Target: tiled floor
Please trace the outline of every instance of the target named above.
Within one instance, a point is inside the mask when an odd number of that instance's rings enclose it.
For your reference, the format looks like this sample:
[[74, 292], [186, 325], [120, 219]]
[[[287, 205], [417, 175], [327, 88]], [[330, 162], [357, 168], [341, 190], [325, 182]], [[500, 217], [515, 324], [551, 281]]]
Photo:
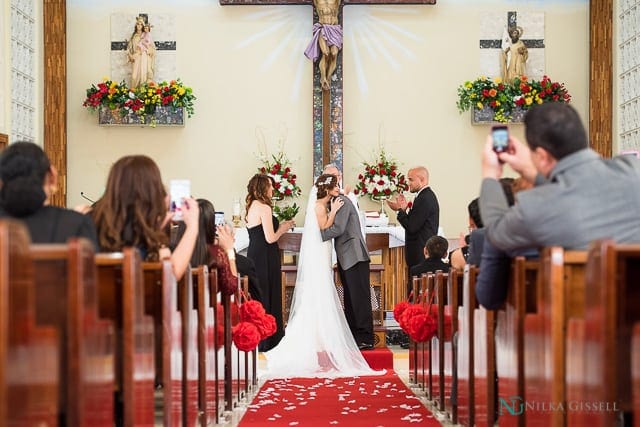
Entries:
[[[402, 349], [397, 346], [390, 346], [389, 348], [394, 352], [394, 369], [398, 375], [404, 382], [408, 384], [409, 364], [408, 350]], [[250, 398], [248, 401], [236, 408], [233, 412], [229, 414], [228, 421], [225, 425], [231, 427], [237, 426], [246, 409], [246, 407], [250, 402]], [[431, 410], [443, 426], [451, 426], [452, 424], [446, 420], [446, 415], [437, 413], [430, 403], [430, 402], [423, 398], [424, 394], [419, 390], [413, 390], [420, 397], [421, 397], [427, 408]], [[265, 357], [259, 354], [258, 369], [265, 367]]]

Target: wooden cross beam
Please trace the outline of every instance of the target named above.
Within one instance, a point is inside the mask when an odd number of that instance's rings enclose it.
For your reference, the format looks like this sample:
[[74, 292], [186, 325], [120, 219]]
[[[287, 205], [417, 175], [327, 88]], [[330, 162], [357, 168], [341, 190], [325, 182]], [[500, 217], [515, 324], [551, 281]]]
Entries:
[[[313, 72], [313, 173], [315, 178], [320, 175], [324, 166], [329, 163], [335, 163], [341, 171], [343, 164], [343, 94], [342, 56], [339, 52], [337, 59], [337, 67], [330, 79], [330, 90], [323, 90], [320, 81], [320, 73], [318, 68], [314, 63]], [[346, 5], [365, 4], [393, 5], [402, 4], [426, 4], [431, 5], [436, 4], [436, 0], [341, 0], [338, 16], [340, 25], [342, 26], [342, 7]], [[313, 0], [219, 0], [221, 5], [313, 5]], [[318, 16], [314, 7], [314, 24], [318, 22]]]

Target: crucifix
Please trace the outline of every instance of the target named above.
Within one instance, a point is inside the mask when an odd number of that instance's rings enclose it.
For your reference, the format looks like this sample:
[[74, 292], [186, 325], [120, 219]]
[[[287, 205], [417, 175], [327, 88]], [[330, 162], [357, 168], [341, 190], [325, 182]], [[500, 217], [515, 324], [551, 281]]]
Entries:
[[[313, 172], [315, 177], [319, 176], [322, 172], [324, 165], [331, 163], [336, 164], [341, 171], [343, 168], [343, 88], [341, 47], [336, 46], [335, 34], [336, 30], [340, 33], [340, 46], [342, 42], [342, 9], [343, 5], [368, 4], [378, 4], [382, 5], [397, 4], [435, 4], [437, 0], [219, 0], [221, 5], [314, 5], [314, 35], [319, 38], [317, 47], [319, 59], [318, 67], [314, 63], [313, 72]], [[308, 49], [312, 48], [311, 44]]]

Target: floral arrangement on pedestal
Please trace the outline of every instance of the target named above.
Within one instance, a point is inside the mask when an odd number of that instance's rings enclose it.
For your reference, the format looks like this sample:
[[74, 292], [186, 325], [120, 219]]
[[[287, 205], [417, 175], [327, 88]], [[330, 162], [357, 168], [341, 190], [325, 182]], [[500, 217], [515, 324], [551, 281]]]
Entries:
[[291, 220], [296, 216], [299, 211], [299, 206], [295, 203], [289, 204], [285, 202], [281, 205], [276, 204], [287, 199], [293, 199], [299, 197], [301, 193], [301, 189], [297, 184], [297, 176], [292, 170], [291, 163], [285, 154], [281, 150], [277, 155], [273, 155], [269, 158], [265, 157], [262, 160], [263, 165], [258, 169], [261, 173], [266, 174], [273, 178], [275, 183], [274, 185], [273, 198], [277, 201], [273, 209], [274, 214], [279, 221]]
[[174, 109], [184, 108], [190, 118], [194, 113], [194, 102], [196, 98], [191, 87], [185, 86], [180, 79], [160, 82], [150, 82], [143, 84], [136, 88], [129, 88], [124, 81], [119, 83], [106, 78], [102, 82], [92, 85], [86, 91], [86, 97], [82, 105], [94, 111], [102, 107], [117, 111], [123, 117], [129, 114], [136, 114], [144, 124], [146, 116], [152, 117], [156, 111], [157, 107], [166, 107]]
[[458, 87], [457, 91], [458, 95], [457, 108], [461, 113], [470, 109], [481, 110], [488, 108], [493, 112], [493, 120], [499, 122], [510, 122], [517, 110], [526, 111], [533, 105], [549, 102], [570, 102], [571, 96], [563, 83], [553, 82], [546, 74], [540, 81], [530, 80], [525, 76], [516, 77], [512, 83], [502, 82], [501, 78], [490, 79], [486, 77], [480, 77], [473, 81], [468, 81]]
[[361, 197], [366, 196], [375, 201], [383, 202], [395, 194], [398, 194], [408, 190], [408, 183], [404, 175], [398, 171], [397, 162], [388, 156], [384, 150], [381, 150], [374, 161], [370, 163], [366, 161], [362, 163], [364, 167], [364, 171], [358, 175], [358, 181], [353, 193]]

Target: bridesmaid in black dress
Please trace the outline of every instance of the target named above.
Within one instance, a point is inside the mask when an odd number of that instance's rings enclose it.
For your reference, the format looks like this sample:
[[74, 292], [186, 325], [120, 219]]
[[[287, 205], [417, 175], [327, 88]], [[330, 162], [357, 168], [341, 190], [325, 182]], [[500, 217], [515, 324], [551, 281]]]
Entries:
[[246, 207], [246, 221], [249, 237], [247, 256], [254, 262], [261, 294], [260, 301], [267, 312], [276, 318], [277, 330], [274, 335], [262, 341], [259, 346], [260, 351], [267, 351], [276, 346], [284, 335], [282, 312], [281, 270], [280, 255], [277, 242], [280, 237], [296, 224], [293, 220], [285, 221], [281, 225], [273, 215], [272, 205], [273, 187], [274, 183], [273, 178], [265, 174], [257, 174], [252, 177], [247, 186]]

